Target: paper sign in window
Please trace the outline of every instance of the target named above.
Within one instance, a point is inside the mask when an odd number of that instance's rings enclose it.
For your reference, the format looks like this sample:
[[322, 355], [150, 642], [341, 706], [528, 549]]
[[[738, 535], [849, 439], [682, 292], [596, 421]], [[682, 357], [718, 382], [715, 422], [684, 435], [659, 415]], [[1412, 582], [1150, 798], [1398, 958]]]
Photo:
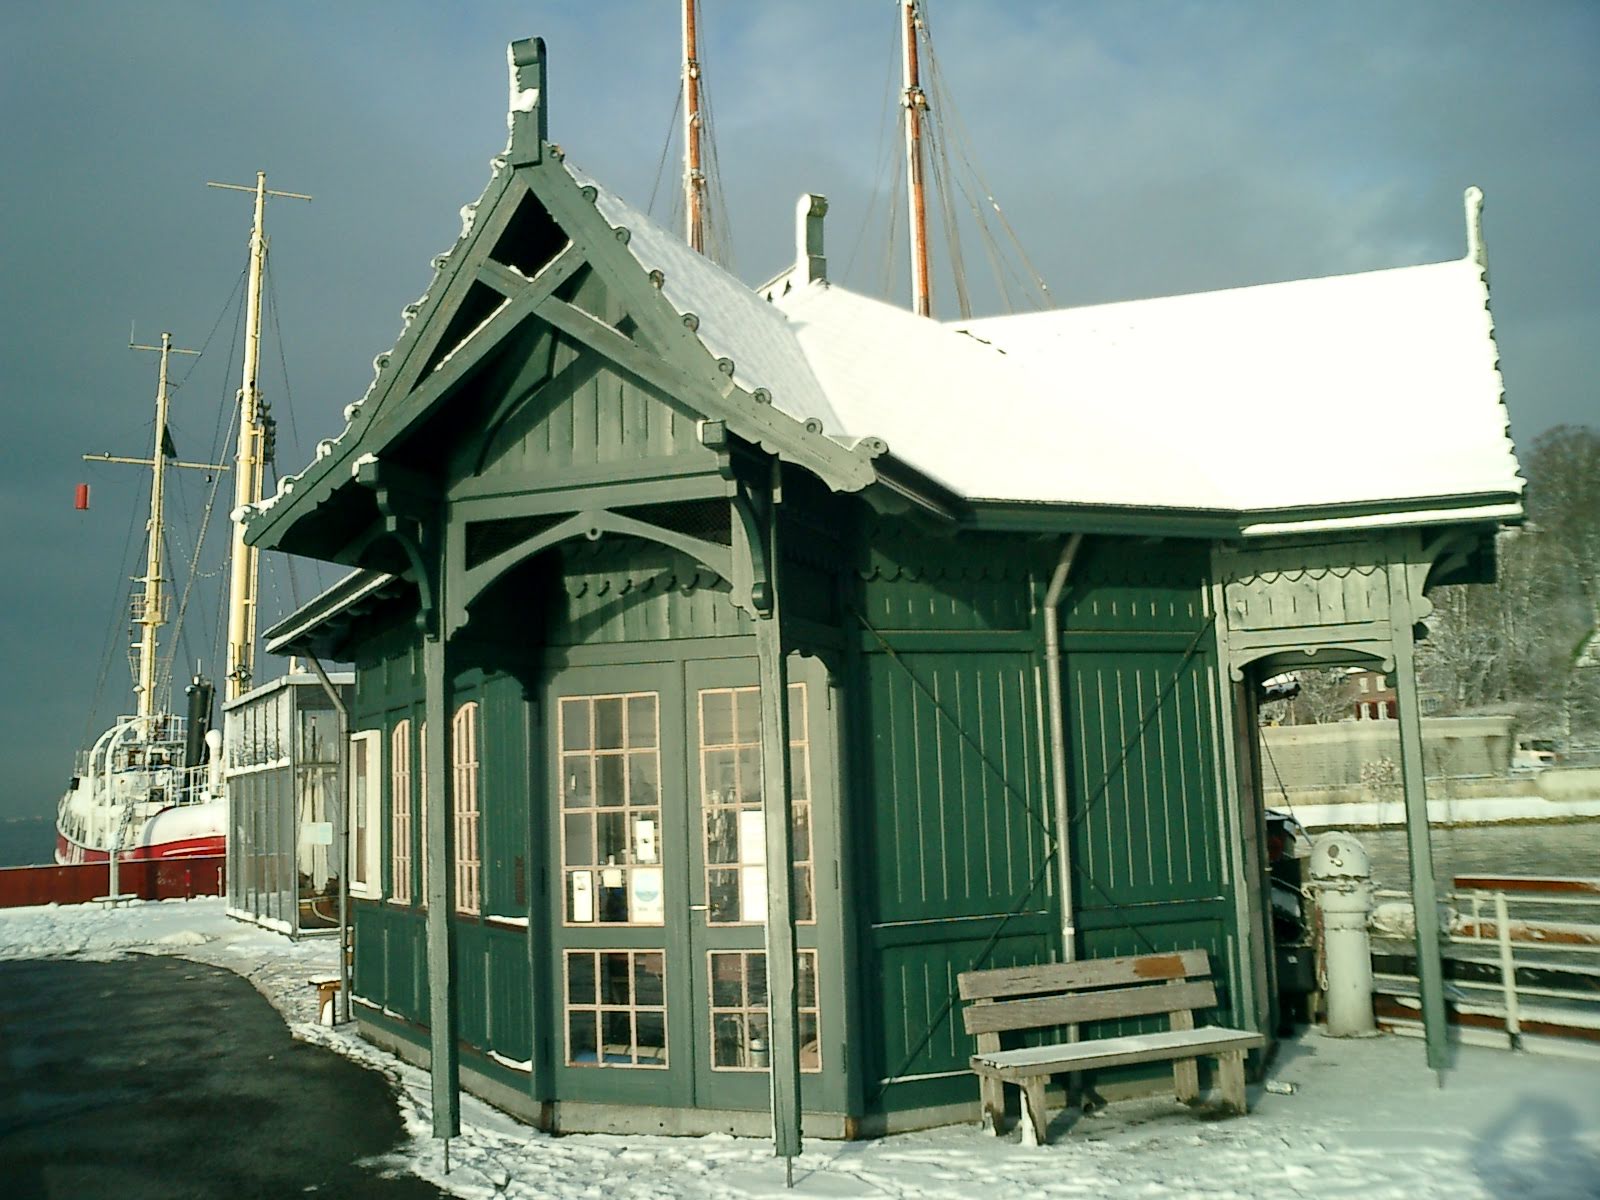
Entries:
[[639, 863], [653, 863], [657, 861], [656, 852], [656, 824], [653, 819], [641, 818], [635, 821], [635, 861]]
[[571, 920], [575, 922], [592, 922], [594, 917], [593, 877], [591, 871], [573, 871], [571, 875], [571, 895], [572, 911]]
[[632, 919], [635, 923], [652, 924], [664, 923], [663, 873], [660, 867], [636, 867], [630, 873], [630, 892]]

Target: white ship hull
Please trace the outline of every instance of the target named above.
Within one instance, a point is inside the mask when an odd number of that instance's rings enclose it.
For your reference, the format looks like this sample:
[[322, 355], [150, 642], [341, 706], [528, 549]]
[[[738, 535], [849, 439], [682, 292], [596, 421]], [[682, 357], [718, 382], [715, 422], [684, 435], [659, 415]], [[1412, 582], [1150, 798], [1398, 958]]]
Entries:
[[101, 736], [91, 750], [80, 756], [79, 769], [58, 807], [56, 861], [62, 864], [106, 861], [114, 848], [121, 859], [147, 859], [224, 854], [228, 809], [216, 770], [184, 767], [184, 720], [167, 713], [149, 717], [125, 717]]

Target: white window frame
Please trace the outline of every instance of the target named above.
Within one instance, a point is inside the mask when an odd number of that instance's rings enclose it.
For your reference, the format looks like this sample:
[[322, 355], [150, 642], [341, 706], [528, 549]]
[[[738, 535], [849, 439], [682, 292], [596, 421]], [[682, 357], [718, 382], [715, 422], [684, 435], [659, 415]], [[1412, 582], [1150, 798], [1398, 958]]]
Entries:
[[480, 841], [480, 805], [479, 801], [480, 761], [478, 741], [479, 702], [472, 701], [459, 706], [452, 720], [452, 753], [455, 872], [455, 904], [457, 912], [473, 915], [479, 914], [481, 904], [482, 860]]
[[[350, 764], [347, 831], [349, 842], [349, 864], [350, 894], [358, 898], [382, 899], [382, 882], [381, 793], [384, 776], [383, 735], [379, 729], [355, 732], [350, 737]], [[357, 864], [363, 857], [367, 865], [365, 877], [357, 872]], [[364, 771], [358, 771], [357, 763], [364, 763]]]
[[397, 904], [412, 904], [413, 805], [411, 737], [411, 722], [408, 717], [396, 723], [389, 734], [391, 749], [389, 777], [390, 807], [390, 901]]

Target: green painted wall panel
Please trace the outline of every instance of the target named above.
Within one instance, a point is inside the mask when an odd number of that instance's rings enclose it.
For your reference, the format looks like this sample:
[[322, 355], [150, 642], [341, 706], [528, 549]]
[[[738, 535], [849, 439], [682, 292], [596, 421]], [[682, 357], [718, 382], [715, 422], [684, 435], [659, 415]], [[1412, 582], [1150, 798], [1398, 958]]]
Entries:
[[1141, 543], [1124, 539], [1089, 539], [1075, 563], [1062, 607], [1063, 627], [1069, 634], [1076, 631], [1193, 631], [1205, 618], [1204, 588], [1209, 568], [1209, 544], [1172, 541]]
[[922, 654], [863, 656], [871, 728], [864, 750], [871, 855], [869, 872], [876, 922], [985, 915], [1007, 910], [1036, 877], [1046, 849], [1047, 806], [1040, 774], [1039, 718], [1032, 661], [1025, 654]]
[[486, 934], [487, 983], [488, 993], [486, 1047], [516, 1062], [529, 1062], [532, 1058], [532, 987], [528, 972], [528, 934], [526, 929], [508, 930], [488, 927]]
[[[948, 1072], [965, 1072], [976, 1043], [963, 1030], [955, 977], [981, 963], [983, 969], [1033, 963], [1047, 960], [1049, 920], [1034, 916], [1010, 921], [1003, 935], [991, 943], [988, 930], [978, 937], [963, 922], [925, 928], [920, 943], [882, 947], [876, 953], [878, 967], [867, 979], [869, 1008], [880, 1014], [879, 1037], [873, 1041], [866, 1064], [869, 1105], [874, 1097], [893, 1097], [893, 1085], [885, 1081]], [[976, 1094], [976, 1087], [969, 1076], [957, 1081], [960, 1092]]]
[[[548, 333], [538, 327], [512, 351], [524, 365], [525, 378], [543, 379], [525, 402], [505, 420], [485, 453], [482, 474], [561, 472], [647, 459], [692, 456], [712, 462], [714, 457], [699, 441], [696, 416], [609, 367], [597, 354], [558, 334], [553, 353], [545, 343]], [[627, 333], [633, 328], [617, 303], [594, 275], [585, 271], [570, 287], [568, 298], [580, 308]]]
[[1084, 908], [1218, 897], [1223, 891], [1210, 697], [1206, 689], [1206, 656], [1171, 653], [1068, 654], [1064, 668], [1070, 760], [1073, 866], [1090, 883], [1078, 890]]

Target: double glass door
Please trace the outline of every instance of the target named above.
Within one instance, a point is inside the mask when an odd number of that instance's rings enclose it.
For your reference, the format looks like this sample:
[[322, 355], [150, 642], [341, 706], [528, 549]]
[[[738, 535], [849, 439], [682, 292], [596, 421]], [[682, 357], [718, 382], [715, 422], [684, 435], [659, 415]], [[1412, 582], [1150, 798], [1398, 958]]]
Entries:
[[[754, 659], [564, 670], [553, 682], [549, 699], [552, 914], [554, 1063], [559, 1098], [601, 1102], [754, 1109], [767, 1107], [770, 1035], [764, 946], [766, 899], [760, 710]], [[815, 687], [799, 679], [790, 685], [789, 704], [794, 896], [798, 931], [802, 1070], [818, 1074], [823, 1069], [816, 925], [817, 891], [813, 807], [817, 723], [811, 710]]]

